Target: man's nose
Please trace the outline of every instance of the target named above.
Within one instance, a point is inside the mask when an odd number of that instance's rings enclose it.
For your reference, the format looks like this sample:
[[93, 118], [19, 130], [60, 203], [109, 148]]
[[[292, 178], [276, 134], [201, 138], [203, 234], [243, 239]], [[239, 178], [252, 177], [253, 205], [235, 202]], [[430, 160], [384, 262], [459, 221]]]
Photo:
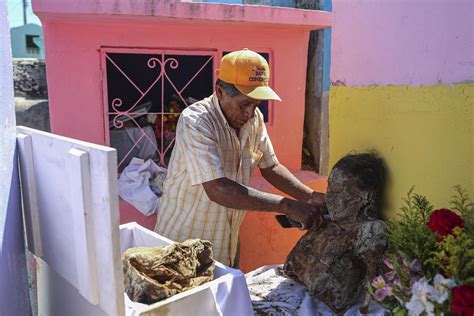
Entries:
[[250, 119], [254, 117], [255, 115], [255, 111], [256, 107], [247, 107], [245, 110], [245, 114], [248, 119]]

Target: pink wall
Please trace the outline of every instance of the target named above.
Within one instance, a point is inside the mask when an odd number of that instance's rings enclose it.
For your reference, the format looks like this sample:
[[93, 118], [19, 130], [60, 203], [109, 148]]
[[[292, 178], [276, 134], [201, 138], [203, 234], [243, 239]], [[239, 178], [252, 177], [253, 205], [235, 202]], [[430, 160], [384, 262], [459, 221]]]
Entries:
[[280, 159], [292, 169], [300, 168], [304, 109], [304, 97], [308, 32], [312, 29], [330, 26], [331, 14], [326, 12], [256, 6], [186, 3], [170, 0], [157, 1], [141, 0], [104, 0], [80, 2], [48, 0], [35, 0], [32, 4], [35, 12], [41, 19], [44, 27], [51, 121], [52, 132], [101, 144], [105, 142], [99, 50], [104, 47], [194, 49], [210, 49], [218, 52], [239, 49], [246, 47], [256, 50], [272, 51], [274, 87], [283, 99], [283, 103], [275, 103], [272, 119], [268, 129]]
[[[303, 132], [307, 50], [309, 30], [330, 25], [330, 14], [325, 12], [255, 6], [249, 6], [182, 3], [173, 1], [121, 0], [103, 0], [84, 2], [45, 0], [35, 0], [33, 4], [34, 10], [40, 17], [44, 27], [51, 126], [52, 132], [100, 144], [105, 143], [104, 111], [100, 65], [102, 47], [111, 47], [186, 50], [212, 50], [220, 57], [223, 51], [239, 50], [245, 47], [258, 51], [270, 52], [273, 86], [283, 100], [282, 104], [275, 102], [270, 112], [270, 121], [267, 128], [280, 161], [293, 170], [300, 170]], [[241, 238], [250, 241], [242, 251], [242, 264], [247, 269], [252, 269], [264, 264], [282, 262], [298, 237], [299, 233], [290, 233], [278, 227], [272, 214], [255, 213], [249, 215], [244, 223]], [[138, 220], [149, 227], [154, 223], [122, 208], [122, 220]], [[306, 175], [306, 181], [315, 180], [316, 174]]]
[[273, 109], [273, 120], [268, 129], [280, 160], [293, 169], [300, 168], [303, 126], [307, 44], [308, 34], [300, 30], [269, 29], [256, 33], [253, 26], [238, 26], [238, 33], [233, 25], [195, 25], [191, 27], [185, 24], [159, 23], [98, 23], [47, 21], [43, 23], [45, 32], [47, 69], [50, 104], [51, 126], [53, 132], [59, 134], [101, 144], [105, 142], [103, 118], [102, 89], [100, 74], [100, 56], [99, 49], [104, 46], [113, 47], [126, 47], [192, 49], [234, 50], [246, 47], [256, 50], [272, 50], [274, 87], [284, 101], [280, 103], [276, 102]]
[[348, 86], [381, 85], [431, 85], [441, 83], [447, 84], [474, 80], [474, 2], [470, 0], [410, 0], [397, 1], [389, 0], [364, 0], [359, 1], [333, 0], [333, 12], [331, 82], [340, 81]]

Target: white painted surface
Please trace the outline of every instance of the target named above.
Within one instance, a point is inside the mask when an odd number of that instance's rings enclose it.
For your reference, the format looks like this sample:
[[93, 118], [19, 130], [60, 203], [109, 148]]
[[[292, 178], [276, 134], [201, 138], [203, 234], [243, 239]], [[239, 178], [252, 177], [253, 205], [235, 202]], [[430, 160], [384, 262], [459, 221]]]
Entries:
[[99, 304], [99, 298], [96, 252], [94, 236], [94, 225], [92, 209], [92, 200], [89, 155], [86, 151], [79, 150], [74, 148], [69, 150], [68, 169], [72, 173], [70, 191], [73, 220], [72, 221], [74, 233], [74, 243], [76, 251], [76, 258], [81, 260], [77, 260], [77, 275], [82, 277], [78, 277], [78, 288], [80, 293], [90, 302], [94, 304]]
[[38, 207], [35, 182], [34, 177], [33, 152], [32, 149], [32, 137], [24, 134], [17, 134], [17, 145], [22, 155], [19, 156], [19, 162], [22, 167], [20, 171], [21, 175], [23, 191], [24, 215], [24, 219], [27, 227], [30, 227], [26, 231], [27, 243], [29, 250], [37, 256], [42, 257], [41, 238], [38, 213]]
[[36, 258], [37, 286], [38, 316], [98, 316], [115, 315], [113, 314], [106, 314], [98, 305], [94, 305], [89, 302], [80, 294], [76, 288], [63, 278], [56, 272], [45, 262], [41, 258]]
[[3, 230], [10, 191], [10, 182], [13, 172], [13, 161], [15, 145], [15, 112], [14, 101], [13, 78], [12, 58], [10, 46], [10, 35], [8, 29], [8, 24], [6, 12], [6, 3], [2, 0], [0, 3], [0, 92], [0, 178], [6, 185], [0, 185], [0, 243], [3, 239]]
[[[113, 315], [123, 315], [124, 310], [122, 274], [120, 260], [118, 199], [116, 165], [116, 151], [108, 147], [83, 142], [23, 127], [18, 127], [18, 133], [31, 136], [32, 148], [33, 181], [36, 191], [38, 222], [40, 234], [41, 259], [53, 270], [39, 277], [38, 286], [39, 297], [38, 302], [40, 313], [47, 315], [70, 315], [70, 311], [79, 311], [84, 304], [83, 300], [73, 298], [69, 296], [61, 298], [67, 287], [62, 280], [66, 280], [72, 287], [77, 289], [91, 304], [98, 303], [98, 312]], [[20, 149], [19, 155], [28, 159], [28, 155]], [[21, 169], [27, 168], [22, 158]], [[33, 228], [28, 225], [27, 232]], [[32, 210], [25, 209], [26, 214]]]
[[0, 182], [0, 305], [0, 315], [30, 315], [31, 311], [28, 294], [28, 288], [25, 253], [24, 249], [23, 228], [21, 213], [20, 195], [18, 169], [16, 161], [17, 157], [15, 149], [16, 138], [15, 125], [15, 109], [14, 104], [12, 59], [10, 41], [10, 34], [8, 26], [6, 1], [0, 1]]

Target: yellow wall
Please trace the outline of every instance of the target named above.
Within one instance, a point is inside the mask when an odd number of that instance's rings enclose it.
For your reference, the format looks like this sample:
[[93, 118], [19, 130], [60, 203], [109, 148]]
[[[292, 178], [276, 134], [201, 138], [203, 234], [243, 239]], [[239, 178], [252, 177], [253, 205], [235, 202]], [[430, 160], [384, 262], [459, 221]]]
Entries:
[[450, 86], [440, 85], [425, 87], [391, 86], [353, 87], [331, 86], [329, 108], [330, 148], [330, 168], [339, 159], [350, 151], [361, 151], [375, 149], [386, 160], [390, 178], [387, 193], [389, 205], [387, 213], [390, 217], [396, 214], [401, 204], [401, 200], [412, 186], [416, 185], [415, 192], [426, 195], [435, 208], [448, 207], [453, 185], [460, 184], [474, 197], [474, 82]]

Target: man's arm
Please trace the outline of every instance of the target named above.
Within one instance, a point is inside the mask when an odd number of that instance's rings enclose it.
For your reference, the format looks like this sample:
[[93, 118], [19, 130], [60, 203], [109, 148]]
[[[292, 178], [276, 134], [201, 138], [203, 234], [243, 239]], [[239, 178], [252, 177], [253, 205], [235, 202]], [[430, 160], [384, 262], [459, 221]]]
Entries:
[[304, 184], [291, 173], [284, 165], [278, 163], [268, 168], [261, 168], [260, 170], [263, 177], [270, 183], [278, 189], [283, 192], [291, 196], [300, 201], [308, 203], [319, 206], [322, 206], [324, 203], [324, 194], [316, 192]]
[[310, 229], [314, 224], [319, 226], [322, 221], [322, 216], [318, 208], [312, 205], [294, 200], [289, 199], [281, 196], [260, 191], [243, 185], [224, 177], [214, 180], [206, 182], [202, 184], [210, 200], [221, 205], [229, 208], [262, 211], [268, 211], [277, 212], [285, 214], [291, 219], [299, 222], [303, 225], [303, 229]]

